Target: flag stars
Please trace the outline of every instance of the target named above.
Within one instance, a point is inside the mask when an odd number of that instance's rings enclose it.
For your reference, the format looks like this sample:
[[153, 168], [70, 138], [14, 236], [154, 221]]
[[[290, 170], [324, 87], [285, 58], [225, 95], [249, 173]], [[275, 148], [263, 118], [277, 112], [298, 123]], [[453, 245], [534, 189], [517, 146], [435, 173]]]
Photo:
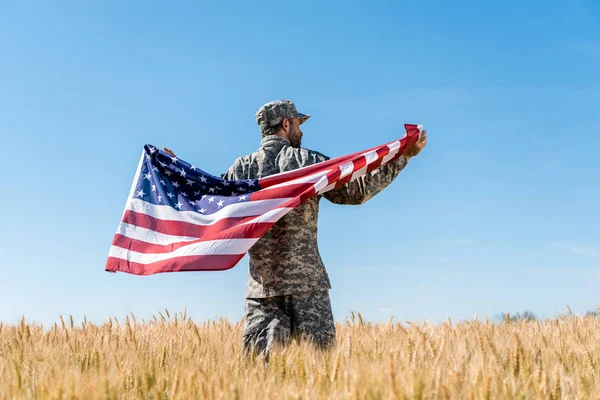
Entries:
[[195, 201], [189, 201], [188, 199], [189, 204], [192, 206], [194, 206], [195, 205]]
[[145, 194], [143, 190], [144, 189], [137, 191], [137, 192], [136, 196], [142, 198]]
[[178, 201], [177, 205], [176, 203], [175, 206], [175, 207], [181, 210], [182, 204], [182, 203]]
[[171, 193], [167, 193], [167, 195], [169, 198], [170, 199], [171, 199], [175, 196]]
[[157, 172], [158, 172], [158, 168], [156, 168], [153, 164], [152, 169], [152, 171]]
[[186, 172], [185, 172], [184, 168], [181, 168], [180, 171], [180, 175], [181, 177], [185, 177], [186, 176]]
[[167, 164], [160, 161], [159, 160], [159, 164], [164, 168], [168, 167], [167, 166]]
[[223, 207], [223, 205], [224, 201], [222, 200], [220, 200], [217, 204], [219, 208]]
[[156, 185], [152, 184], [154, 185], [151, 185], [152, 191], [155, 192], [156, 190]]
[[173, 184], [173, 187], [178, 188], [180, 185], [176, 180]]
[[150, 180], [152, 176], [151, 173], [148, 173], [144, 175], [144, 179]]
[[206, 210], [203, 208], [199, 209], [198, 208], [198, 212], [204, 214]]
[[165, 181], [162, 179], [160, 179], [160, 182], [163, 186], [166, 185]]
[[191, 165], [190, 170], [195, 171], [196, 169], [197, 168], [193, 165]]
[[207, 178], [202, 175], [198, 178], [200, 179], [202, 183], [206, 183], [207, 182]]
[[211, 187], [210, 189], [209, 187], [209, 192], [214, 193], [215, 192], [215, 188]]
[[255, 180], [249, 180], [247, 183], [248, 186], [250, 187], [254, 187], [255, 185]]
[[162, 196], [160, 195], [158, 195], [158, 202], [161, 202], [162, 200]]
[[196, 183], [192, 180], [187, 179], [186, 182], [187, 185], [192, 186], [194, 185], [192, 184]]
[[248, 195], [241, 195], [243, 196], [239, 196], [239, 200], [242, 201], [242, 200], [246, 200], [247, 196]]
[[177, 157], [173, 156], [175, 157], [171, 157], [172, 164], [173, 163], [177, 163], [178, 160]]
[[213, 196], [208, 199], [209, 203], [212, 203], [215, 199], [215, 197]]
[[171, 176], [172, 174], [173, 173], [169, 170], [166, 170], [165, 173], [167, 176]]

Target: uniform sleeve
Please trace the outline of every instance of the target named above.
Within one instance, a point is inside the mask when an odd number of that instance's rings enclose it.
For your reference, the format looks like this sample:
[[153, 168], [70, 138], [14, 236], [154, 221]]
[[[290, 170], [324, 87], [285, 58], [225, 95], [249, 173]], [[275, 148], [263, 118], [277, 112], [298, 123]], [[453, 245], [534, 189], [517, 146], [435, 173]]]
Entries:
[[364, 175], [339, 187], [323, 193], [323, 197], [333, 203], [338, 204], [356, 205], [364, 203], [386, 188], [399, 174], [403, 170], [407, 164], [408, 160], [407, 156], [401, 155], [399, 158], [385, 165], [379, 169]]

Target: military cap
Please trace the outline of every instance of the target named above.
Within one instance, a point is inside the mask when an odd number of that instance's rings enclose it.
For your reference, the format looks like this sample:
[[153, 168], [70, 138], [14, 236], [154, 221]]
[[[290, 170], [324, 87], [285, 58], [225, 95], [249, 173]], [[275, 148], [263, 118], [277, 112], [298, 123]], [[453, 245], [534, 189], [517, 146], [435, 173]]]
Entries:
[[298, 112], [296, 106], [292, 101], [284, 100], [277, 100], [265, 104], [258, 110], [255, 116], [256, 121], [259, 126], [261, 131], [278, 124], [285, 118], [299, 118], [301, 124], [311, 117], [309, 115]]

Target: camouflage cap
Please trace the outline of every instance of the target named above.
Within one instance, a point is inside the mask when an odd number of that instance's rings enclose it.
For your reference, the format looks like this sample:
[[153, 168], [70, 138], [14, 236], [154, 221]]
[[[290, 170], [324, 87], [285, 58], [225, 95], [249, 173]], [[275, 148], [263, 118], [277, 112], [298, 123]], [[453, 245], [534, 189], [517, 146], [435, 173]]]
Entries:
[[261, 131], [278, 124], [285, 118], [299, 118], [301, 124], [305, 122], [310, 116], [310, 115], [299, 113], [294, 103], [287, 100], [277, 100], [265, 104], [258, 110], [255, 116], [256, 121], [259, 126]]

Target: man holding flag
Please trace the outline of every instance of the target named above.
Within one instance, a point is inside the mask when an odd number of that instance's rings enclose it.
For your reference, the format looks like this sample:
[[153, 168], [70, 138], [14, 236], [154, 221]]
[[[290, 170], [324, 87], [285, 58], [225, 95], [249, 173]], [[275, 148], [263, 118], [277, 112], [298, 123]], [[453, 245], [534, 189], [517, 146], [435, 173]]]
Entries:
[[336, 204], [362, 204], [387, 187], [406, 165], [409, 159], [417, 155], [426, 145], [426, 134], [420, 125], [405, 124], [406, 134], [401, 139], [363, 151], [331, 159], [317, 152], [301, 148], [302, 133], [300, 127], [310, 116], [298, 112], [293, 102], [280, 100], [265, 104], [255, 115], [263, 137], [259, 149], [254, 153], [238, 158], [222, 177], [214, 176], [177, 157], [168, 149], [161, 150], [149, 144], [144, 146], [119, 225], [113, 239], [105, 267], [105, 271], [147, 275], [169, 272], [226, 270], [233, 267], [249, 252], [250, 260], [246, 297], [243, 348], [268, 355], [275, 344], [286, 344], [294, 337], [305, 337], [321, 348], [328, 348], [335, 340], [335, 329], [329, 296], [330, 281], [318, 251], [317, 240], [317, 225], [319, 202], [322, 197]]
[[[427, 144], [426, 132], [421, 131], [417, 142], [396, 158], [384, 165], [344, 184], [313, 196], [281, 217], [249, 250], [249, 266], [246, 295], [243, 348], [268, 356], [274, 345], [286, 345], [294, 337], [309, 339], [320, 348], [326, 348], [334, 343], [336, 333], [329, 294], [331, 286], [327, 272], [319, 253], [317, 242], [317, 226], [319, 203], [321, 196], [335, 204], [359, 205], [366, 202], [390, 184], [407, 164], [408, 160], [418, 154]], [[263, 105], [254, 116], [263, 136], [259, 148], [256, 152], [237, 159], [222, 178], [229, 181], [254, 180], [328, 161], [328, 157], [318, 152], [301, 148], [302, 133], [300, 126], [311, 116], [298, 112], [293, 102], [278, 100]], [[166, 153], [175, 156], [170, 150], [164, 149]]]

